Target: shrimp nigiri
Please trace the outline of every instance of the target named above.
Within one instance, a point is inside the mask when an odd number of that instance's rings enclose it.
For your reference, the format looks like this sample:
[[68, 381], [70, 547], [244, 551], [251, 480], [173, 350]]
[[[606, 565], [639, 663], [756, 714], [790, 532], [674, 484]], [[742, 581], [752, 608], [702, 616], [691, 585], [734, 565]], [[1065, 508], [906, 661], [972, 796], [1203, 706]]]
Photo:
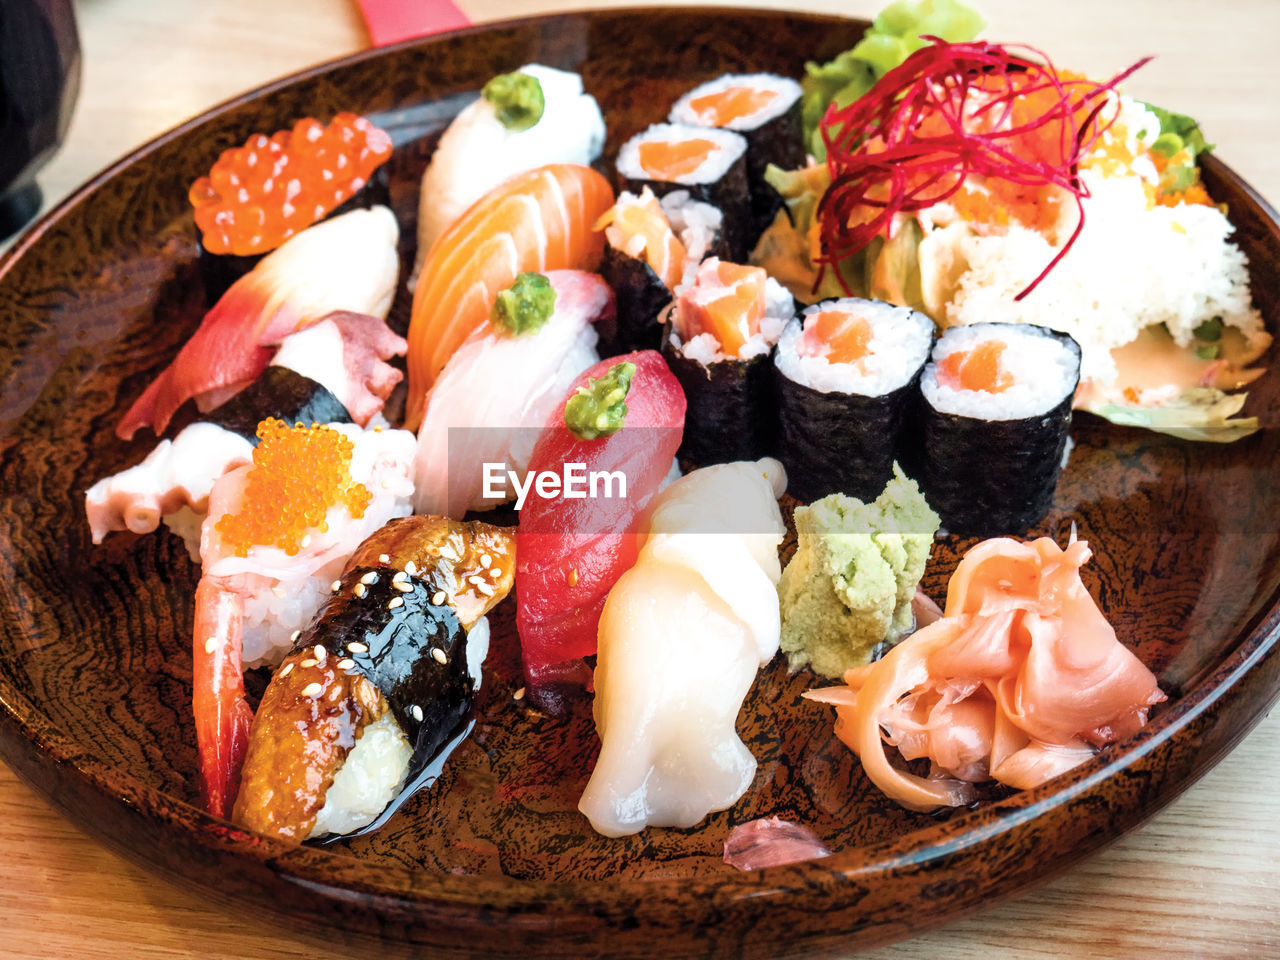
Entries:
[[553, 163], [513, 177], [483, 196], [444, 233], [429, 250], [415, 289], [409, 330], [407, 426], [414, 430], [421, 423], [427, 392], [459, 345], [488, 319], [499, 291], [509, 287], [519, 273], [566, 269], [594, 270], [602, 256], [604, 238], [591, 227], [613, 203], [613, 191], [602, 175], [586, 166]]

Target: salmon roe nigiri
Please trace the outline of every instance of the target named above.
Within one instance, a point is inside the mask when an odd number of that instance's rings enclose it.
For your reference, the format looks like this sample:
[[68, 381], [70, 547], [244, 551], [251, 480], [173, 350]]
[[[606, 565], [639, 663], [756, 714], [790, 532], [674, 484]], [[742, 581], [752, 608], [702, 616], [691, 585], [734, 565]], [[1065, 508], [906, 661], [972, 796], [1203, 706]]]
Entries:
[[361, 116], [346, 112], [337, 114], [327, 126], [312, 118], [301, 119], [291, 128], [270, 135], [254, 134], [242, 145], [222, 152], [207, 176], [197, 178], [188, 192], [204, 247], [209, 253], [248, 256], [270, 252], [290, 237], [317, 222], [364, 187], [372, 173], [392, 155], [390, 136]]
[[1004, 369], [1002, 362], [1005, 344], [999, 341], [993, 340], [984, 342], [970, 350], [961, 350], [950, 354], [938, 362], [937, 371], [939, 384], [957, 390], [980, 391], [990, 393], [1001, 393], [1014, 385], [1014, 377]]
[[735, 264], [709, 257], [699, 268], [695, 284], [681, 294], [676, 323], [682, 341], [686, 342], [703, 333], [712, 334], [726, 355], [736, 357], [750, 338], [759, 333], [766, 310], [766, 272], [763, 268]]
[[671, 182], [692, 174], [699, 169], [713, 152], [719, 148], [711, 139], [693, 138], [677, 140], [648, 140], [639, 144], [638, 153], [640, 164], [648, 176], [656, 180]]
[[824, 310], [805, 317], [802, 335], [797, 348], [799, 353], [806, 356], [823, 357], [831, 364], [853, 364], [866, 357], [873, 335], [871, 325], [865, 318], [853, 313], [841, 310]]
[[750, 116], [769, 106], [779, 95], [776, 90], [740, 85], [735, 85], [689, 100], [689, 106], [698, 116], [701, 122], [712, 126], [723, 127], [741, 118]]
[[276, 546], [292, 557], [302, 549], [308, 529], [328, 530], [326, 514], [331, 506], [343, 504], [355, 520], [361, 518], [372, 501], [372, 494], [364, 484], [352, 482], [350, 470], [354, 447], [350, 439], [327, 425], [290, 426], [272, 417], [259, 424], [257, 431], [260, 442], [253, 453], [253, 465], [247, 476], [243, 502], [238, 511], [225, 513], [217, 522], [216, 529], [236, 555], [244, 558], [252, 545]]

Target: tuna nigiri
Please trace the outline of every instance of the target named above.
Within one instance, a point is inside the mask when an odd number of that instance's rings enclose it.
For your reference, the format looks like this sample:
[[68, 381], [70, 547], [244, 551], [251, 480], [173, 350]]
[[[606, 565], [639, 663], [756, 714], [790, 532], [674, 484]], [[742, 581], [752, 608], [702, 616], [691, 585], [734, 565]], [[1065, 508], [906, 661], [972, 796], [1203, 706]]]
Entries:
[[523, 274], [529, 283], [522, 287], [546, 293], [539, 304], [527, 293], [521, 307], [526, 319], [509, 318], [502, 312], [473, 332], [448, 362], [428, 395], [426, 413], [419, 432], [415, 474], [415, 509], [417, 513], [439, 514], [461, 519], [467, 510], [494, 507], [509, 497], [486, 498], [483, 492], [485, 463], [500, 464], [522, 476], [527, 470], [536, 435], [580, 373], [598, 361], [593, 321], [612, 309], [613, 293], [600, 277], [580, 271], [558, 270], [545, 274]]
[[[627, 478], [627, 497], [620, 499], [530, 499], [521, 511], [517, 568], [518, 622], [526, 679], [533, 696], [555, 695], [557, 687], [587, 684], [590, 672], [580, 658], [595, 653], [597, 626], [606, 595], [619, 576], [632, 565], [639, 549], [638, 534], [647, 507], [670, 469], [682, 435], [685, 401], [679, 386], [656, 351], [645, 351], [607, 359], [582, 374], [554, 412], [535, 448], [529, 464], [530, 472], [560, 472], [565, 463], [582, 463], [587, 472], [623, 471]], [[597, 386], [624, 364], [634, 364], [625, 398], [625, 420], [616, 432], [593, 440], [581, 440], [564, 422], [564, 404], [576, 396], [585, 396], [593, 379]]]
[[213, 408], [260, 376], [282, 339], [338, 310], [386, 318], [393, 297], [399, 265], [397, 250], [398, 228], [392, 212], [384, 207], [353, 211], [300, 232], [270, 254], [230, 288], [204, 318], [200, 326], [173, 361], [131, 407], [117, 428], [117, 435], [128, 440], [141, 427], [150, 426], [161, 434], [178, 408], [193, 397], [203, 412]]
[[613, 191], [603, 176], [588, 167], [569, 164], [551, 164], [514, 177], [482, 197], [440, 237], [430, 250], [415, 289], [409, 335], [406, 426], [417, 429], [424, 411], [427, 392], [452, 354], [470, 334], [488, 319], [499, 291], [508, 287], [519, 273], [566, 269], [595, 269], [602, 255], [603, 237], [591, 227], [613, 203]]
[[[866, 775], [891, 798], [914, 811], [966, 804], [974, 798], [973, 782], [993, 779], [1017, 788], [1035, 787], [1089, 759], [1101, 745], [1130, 736], [1145, 724], [1149, 707], [1166, 699], [1150, 670], [1121, 643], [1081, 581], [1079, 571], [1091, 554], [1085, 541], [1075, 541], [1064, 551], [1047, 537], [1025, 544], [1003, 537], [978, 543], [962, 560], [950, 582], [943, 617], [907, 638], [879, 661], [846, 672], [845, 685], [811, 691], [805, 696], [837, 707], [836, 734], [859, 755]], [[930, 758], [934, 773], [928, 780], [897, 768], [886, 756], [884, 743], [896, 746], [904, 759]]]

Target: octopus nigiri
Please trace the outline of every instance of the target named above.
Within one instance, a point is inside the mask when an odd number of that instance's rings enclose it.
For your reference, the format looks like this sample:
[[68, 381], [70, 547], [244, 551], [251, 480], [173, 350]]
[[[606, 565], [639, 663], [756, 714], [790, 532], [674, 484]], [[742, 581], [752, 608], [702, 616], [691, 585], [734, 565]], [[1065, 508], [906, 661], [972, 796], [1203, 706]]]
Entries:
[[779, 650], [780, 618], [776, 587], [781, 574], [777, 550], [785, 529], [776, 499], [785, 487], [785, 473], [776, 460], [720, 464], [697, 470], [672, 483], [655, 501], [647, 540], [635, 565], [613, 585], [600, 619], [594, 719], [603, 745], [579, 806], [595, 830], [607, 836], [631, 835], [650, 825], [692, 827], [711, 812], [728, 808], [742, 796], [755, 775], [756, 761], [736, 733], [735, 721], [757, 672]]
[[294, 841], [366, 829], [390, 815], [407, 797], [430, 780], [467, 731], [472, 695], [481, 682], [480, 668], [489, 644], [485, 614], [507, 594], [513, 582], [515, 539], [503, 529], [481, 523], [458, 523], [441, 517], [415, 516], [393, 521], [369, 537], [351, 557], [325, 606], [299, 638], [268, 686], [252, 725], [240, 786], [232, 816], [243, 827]]

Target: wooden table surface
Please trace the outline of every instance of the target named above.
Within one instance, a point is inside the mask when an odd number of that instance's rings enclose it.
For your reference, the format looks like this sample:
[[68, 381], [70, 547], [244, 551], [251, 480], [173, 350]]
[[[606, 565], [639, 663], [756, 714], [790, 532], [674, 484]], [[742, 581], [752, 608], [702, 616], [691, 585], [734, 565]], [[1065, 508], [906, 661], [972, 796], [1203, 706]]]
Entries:
[[[863, 956], [887, 960], [998, 957], [1075, 958], [1134, 955], [1173, 957], [1280, 957], [1280, 711], [1272, 711], [1221, 765], [1145, 825], [1050, 883], [963, 920]], [[306, 66], [369, 46], [353, 0], [77, 0], [84, 58], [82, 91], [69, 140], [41, 177], [48, 206], [114, 159], [169, 127], [235, 94]], [[1198, 0], [1051, 0], [980, 0], [991, 39], [1028, 42], [1050, 52], [1057, 63], [1101, 78], [1150, 53], [1159, 57], [1127, 83], [1127, 91], [1197, 117], [1222, 156], [1274, 202], [1280, 200], [1280, 111], [1275, 104], [1280, 82], [1280, 3], [1264, 0], [1209, 3]], [[70, 824], [0, 763], [0, 958], [282, 958], [314, 954], [317, 946], [295, 939], [247, 911], [227, 912], [128, 863]], [[607, 6], [602, 0], [458, 0], [476, 22], [557, 9]], [[877, 0], [751, 3], [871, 17], [881, 5]], [[368, 953], [387, 958], [408, 955], [388, 948]], [[331, 947], [329, 956], [359, 956]]]

